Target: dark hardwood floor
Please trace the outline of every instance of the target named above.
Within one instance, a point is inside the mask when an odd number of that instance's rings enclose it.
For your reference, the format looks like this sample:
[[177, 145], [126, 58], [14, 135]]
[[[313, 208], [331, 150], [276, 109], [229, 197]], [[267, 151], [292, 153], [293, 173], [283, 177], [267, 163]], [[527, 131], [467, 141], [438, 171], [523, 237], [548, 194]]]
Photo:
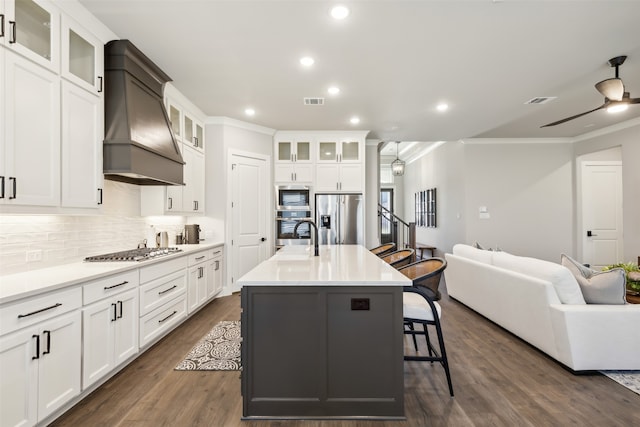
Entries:
[[364, 421], [240, 421], [242, 404], [239, 373], [218, 371], [196, 372], [174, 371], [174, 367], [199, 339], [203, 336], [220, 320], [238, 320], [240, 316], [240, 298], [237, 294], [215, 300], [61, 417], [52, 425], [59, 426], [171, 426], [252, 427], [275, 426], [291, 427], [446, 426], [640, 426], [640, 396], [601, 375], [573, 375], [556, 362], [534, 348], [445, 295], [440, 302], [443, 308], [443, 327], [451, 368], [455, 397], [450, 399], [443, 369], [439, 365], [422, 362], [405, 362], [405, 409], [407, 420], [394, 422]]

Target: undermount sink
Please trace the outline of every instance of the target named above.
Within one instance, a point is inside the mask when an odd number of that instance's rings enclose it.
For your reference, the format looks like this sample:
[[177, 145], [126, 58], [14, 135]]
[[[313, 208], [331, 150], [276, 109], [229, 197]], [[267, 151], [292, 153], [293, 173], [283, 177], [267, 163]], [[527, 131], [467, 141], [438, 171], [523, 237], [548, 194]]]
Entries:
[[301, 247], [290, 247], [284, 248], [275, 254], [274, 260], [281, 261], [307, 261], [313, 257], [313, 252], [310, 246], [305, 246]]

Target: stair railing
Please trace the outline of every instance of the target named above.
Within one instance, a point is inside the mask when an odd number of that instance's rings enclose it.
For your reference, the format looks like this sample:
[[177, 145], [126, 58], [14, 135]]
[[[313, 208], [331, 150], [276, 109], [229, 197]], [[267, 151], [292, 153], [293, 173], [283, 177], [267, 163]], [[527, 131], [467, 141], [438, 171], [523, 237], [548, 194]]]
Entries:
[[[382, 222], [387, 220], [391, 227], [391, 237], [397, 248], [411, 248], [415, 250], [416, 246], [416, 235], [415, 222], [407, 222], [395, 214], [385, 207], [378, 203], [378, 216], [380, 217], [381, 225], [380, 229], [382, 229]], [[398, 232], [398, 222], [402, 225], [400, 235]]]

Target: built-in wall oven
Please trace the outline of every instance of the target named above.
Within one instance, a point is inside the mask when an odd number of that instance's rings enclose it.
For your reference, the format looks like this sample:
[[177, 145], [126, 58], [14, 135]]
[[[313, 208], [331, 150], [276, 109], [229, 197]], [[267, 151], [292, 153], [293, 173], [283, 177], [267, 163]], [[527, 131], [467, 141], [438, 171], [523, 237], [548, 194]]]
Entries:
[[311, 238], [310, 225], [304, 223], [299, 226], [296, 235], [292, 234], [298, 221], [305, 219], [313, 220], [313, 216], [311, 188], [307, 186], [276, 186], [276, 215], [275, 222], [276, 230], [275, 234], [276, 238], [276, 250], [285, 245], [305, 245], [310, 244]]

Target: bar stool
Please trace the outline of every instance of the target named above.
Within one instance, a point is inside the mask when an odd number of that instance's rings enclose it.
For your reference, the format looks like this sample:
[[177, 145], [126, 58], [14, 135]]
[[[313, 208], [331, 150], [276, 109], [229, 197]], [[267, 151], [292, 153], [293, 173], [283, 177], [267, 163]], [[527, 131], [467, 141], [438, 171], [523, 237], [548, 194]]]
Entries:
[[415, 251], [409, 248], [410, 249], [404, 249], [393, 252], [390, 253], [381, 257], [381, 259], [388, 263], [397, 269], [408, 264], [412, 261]]
[[397, 269], [402, 273], [413, 281], [413, 286], [420, 286], [430, 296], [432, 300], [436, 301], [441, 299], [441, 294], [438, 289], [442, 274], [446, 266], [446, 260], [434, 257], [420, 260]]
[[[454, 396], [448, 361], [440, 322], [441, 312], [441, 308], [439, 304], [431, 299], [420, 287], [405, 287], [403, 291], [403, 319], [405, 327], [403, 333], [412, 336], [417, 354], [417, 348], [416, 335], [424, 335], [426, 340], [428, 351], [428, 356], [410, 355], [404, 355], [404, 361], [418, 361], [439, 362], [444, 368], [449, 389], [450, 396]], [[429, 325], [435, 327], [439, 346], [439, 350], [433, 345], [429, 337], [428, 329]], [[415, 324], [423, 324], [423, 331], [416, 330]]]
[[394, 251], [396, 248], [396, 244], [393, 242], [389, 243], [387, 243], [374, 248], [370, 249], [370, 252], [380, 257]]

